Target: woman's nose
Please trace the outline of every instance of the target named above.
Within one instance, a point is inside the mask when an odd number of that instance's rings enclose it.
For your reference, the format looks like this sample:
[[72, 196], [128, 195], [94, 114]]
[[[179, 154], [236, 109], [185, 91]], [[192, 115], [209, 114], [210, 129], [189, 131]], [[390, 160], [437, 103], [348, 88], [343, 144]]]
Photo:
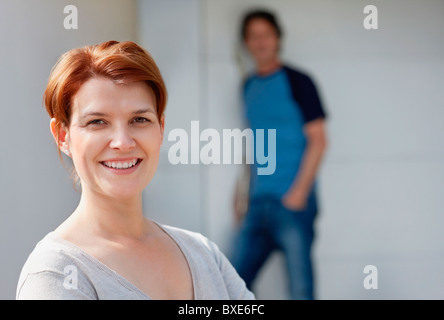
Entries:
[[130, 128], [120, 127], [114, 130], [112, 134], [110, 145], [111, 149], [117, 149], [123, 151], [128, 151], [134, 148], [136, 144], [134, 138], [131, 134], [131, 133], [129, 129]]

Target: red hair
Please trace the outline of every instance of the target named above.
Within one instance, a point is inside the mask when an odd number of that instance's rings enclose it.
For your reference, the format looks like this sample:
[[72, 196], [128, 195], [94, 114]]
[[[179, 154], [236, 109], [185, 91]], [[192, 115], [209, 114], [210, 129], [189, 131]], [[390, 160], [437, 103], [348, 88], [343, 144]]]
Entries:
[[51, 118], [56, 118], [56, 128], [60, 129], [62, 125], [69, 127], [70, 122], [71, 110], [73, 98], [83, 84], [93, 77], [105, 77], [119, 84], [126, 84], [141, 81], [146, 82], [152, 89], [156, 98], [157, 115], [160, 120], [164, 114], [167, 98], [167, 91], [159, 69], [154, 60], [148, 52], [133, 42], [129, 41], [124, 42], [108, 41], [97, 45], [73, 49], [62, 55], [51, 71], [43, 99], [47, 111]]

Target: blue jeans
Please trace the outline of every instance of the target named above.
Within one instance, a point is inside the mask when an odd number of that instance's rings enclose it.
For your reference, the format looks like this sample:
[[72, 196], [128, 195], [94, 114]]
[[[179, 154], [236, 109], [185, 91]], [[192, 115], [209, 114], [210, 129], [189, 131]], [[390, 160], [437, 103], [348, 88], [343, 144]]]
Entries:
[[283, 206], [281, 199], [275, 196], [264, 196], [251, 199], [249, 209], [237, 236], [231, 257], [231, 261], [236, 270], [246, 283], [247, 287], [251, 289], [252, 284], [258, 272], [270, 254], [275, 250], [280, 250], [284, 253], [286, 265], [288, 271], [290, 295], [292, 299], [314, 299], [313, 271], [311, 255], [311, 250], [314, 237], [314, 221], [318, 211], [316, 195], [314, 191], [308, 197], [306, 209], [299, 211], [291, 210]]

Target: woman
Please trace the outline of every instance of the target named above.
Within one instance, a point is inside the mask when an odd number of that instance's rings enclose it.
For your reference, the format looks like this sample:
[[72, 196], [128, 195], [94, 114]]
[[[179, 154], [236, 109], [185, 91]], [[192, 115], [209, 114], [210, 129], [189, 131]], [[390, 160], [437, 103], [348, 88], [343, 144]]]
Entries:
[[253, 299], [253, 295], [215, 244], [199, 234], [159, 224], [144, 217], [142, 209], [142, 192], [155, 174], [164, 132], [164, 113], [167, 94], [159, 69], [148, 52], [132, 42], [109, 41], [101, 44], [72, 50], [64, 54], [52, 70], [44, 96], [44, 103], [51, 118], [50, 127], [59, 149], [72, 159], [76, 177], [81, 185], [81, 198], [78, 206], [68, 219], [39, 242], [24, 265], [17, 288], [17, 299]]

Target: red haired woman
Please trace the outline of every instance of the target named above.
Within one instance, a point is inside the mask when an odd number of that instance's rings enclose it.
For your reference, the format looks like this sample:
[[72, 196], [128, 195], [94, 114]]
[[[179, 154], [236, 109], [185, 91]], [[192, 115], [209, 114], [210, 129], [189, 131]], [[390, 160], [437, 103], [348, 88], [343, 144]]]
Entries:
[[64, 54], [52, 70], [44, 96], [45, 107], [51, 118], [50, 127], [59, 149], [72, 159], [74, 171], [81, 187], [81, 198], [78, 206], [68, 219], [39, 242], [24, 265], [17, 288], [17, 299], [250, 299], [254, 297], [217, 246], [200, 234], [160, 224], [144, 217], [142, 209], [142, 192], [155, 174], [164, 133], [164, 113], [167, 97], [166, 89], [157, 65], [148, 52], [132, 42], [109, 41], [101, 44], [72, 50]]

